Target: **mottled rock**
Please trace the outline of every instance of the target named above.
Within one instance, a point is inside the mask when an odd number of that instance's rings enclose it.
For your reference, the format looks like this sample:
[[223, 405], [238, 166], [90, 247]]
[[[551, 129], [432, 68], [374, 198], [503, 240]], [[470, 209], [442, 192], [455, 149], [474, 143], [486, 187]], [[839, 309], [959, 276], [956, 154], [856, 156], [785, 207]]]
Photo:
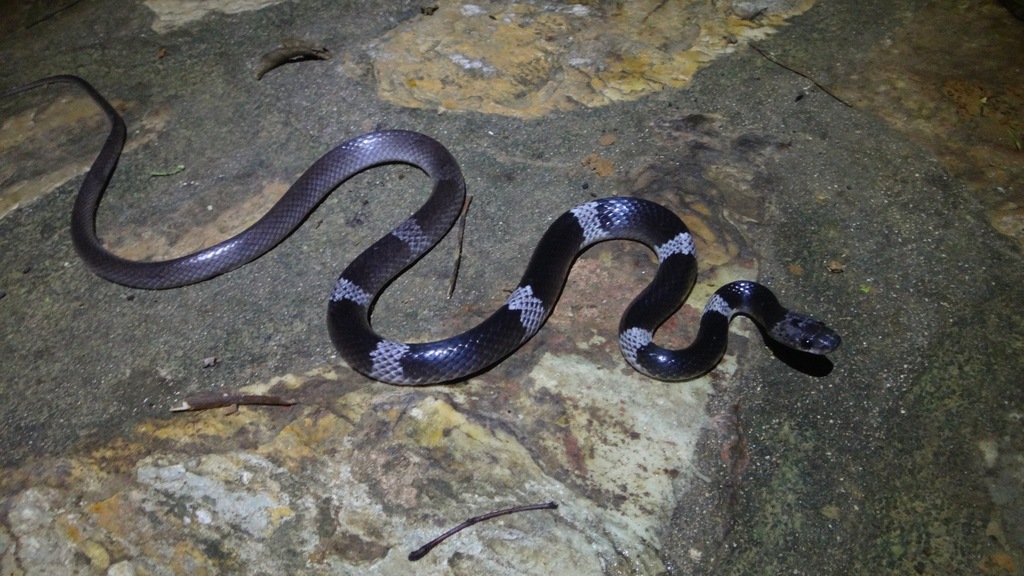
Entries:
[[205, 0], [201, 2], [189, 0], [146, 0], [142, 2], [155, 13], [156, 17], [151, 28], [158, 33], [168, 32], [202, 18], [208, 14], [213, 13], [233, 14], [257, 10], [279, 3], [285, 0]]
[[787, 18], [806, 11], [814, 1], [751, 3], [748, 12], [757, 13], [756, 23], [736, 16], [730, 3], [643, 1], [604, 7], [579, 4], [564, 5], [499, 2], [441, 6], [437, 11], [408, 21], [386, 34], [370, 49], [380, 97], [404, 106], [473, 111], [531, 118], [580, 106], [596, 107], [624, 100], [633, 100], [662, 89], [687, 85], [696, 71], [721, 54], [731, 52], [739, 42], [768, 35]]
[[[699, 432], [708, 424], [703, 410], [708, 384], [667, 385], [654, 383], [632, 371], [609, 371], [579, 356], [546, 356], [537, 364], [503, 415], [488, 416], [457, 408], [468, 401], [461, 389], [402, 392], [386, 387], [366, 387], [334, 397], [307, 396], [302, 407], [264, 409], [245, 407], [231, 416], [212, 411], [140, 424], [132, 436], [65, 460], [44, 459], [4, 473], [2, 508], [8, 511], [0, 544], [0, 564], [35, 573], [67, 573], [67, 566], [80, 566], [83, 573], [107, 570], [114, 574], [168, 570], [194, 574], [203, 570], [284, 573], [310, 567], [344, 573], [384, 574], [429, 573], [448, 568], [455, 573], [522, 574], [592, 574], [621, 563], [646, 573], [664, 570], [657, 553], [659, 535], [669, 519], [673, 492], [690, 481], [690, 457]], [[464, 518], [513, 505], [554, 500], [561, 505], [556, 511], [536, 511], [474, 526], [413, 565], [406, 559], [408, 553]], [[340, 377], [332, 370], [322, 370], [286, 379], [293, 395], [325, 388]], [[46, 477], [47, 487], [34, 487], [33, 470], [60, 470]], [[519, 419], [514, 415], [533, 409], [541, 418]], [[634, 393], [647, 386], [652, 394]]]

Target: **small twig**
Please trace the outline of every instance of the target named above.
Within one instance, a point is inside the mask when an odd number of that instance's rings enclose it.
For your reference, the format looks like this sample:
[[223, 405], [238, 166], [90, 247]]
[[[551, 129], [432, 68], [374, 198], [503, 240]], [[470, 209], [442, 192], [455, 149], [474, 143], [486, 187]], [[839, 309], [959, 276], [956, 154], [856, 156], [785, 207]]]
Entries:
[[296, 401], [277, 396], [244, 394], [235, 392], [209, 392], [189, 396], [184, 399], [181, 405], [170, 408], [171, 412], [198, 411], [231, 406], [236, 407], [240, 405], [255, 405], [288, 406], [295, 405]]
[[728, 411], [714, 417], [714, 421], [718, 430], [724, 437], [720, 457], [727, 470], [727, 477], [720, 485], [725, 495], [724, 502], [727, 513], [723, 515], [720, 534], [727, 537], [735, 527], [743, 480], [743, 475], [750, 463], [750, 451], [741, 416], [741, 407], [738, 401], [728, 406]]
[[519, 512], [548, 509], [556, 509], [559, 504], [552, 502], [514, 507], [489, 513], [471, 518], [458, 525], [419, 548], [410, 553], [408, 557], [409, 561], [416, 561], [424, 557], [435, 547], [446, 539], [460, 531], [479, 522], [495, 518], [500, 516]]
[[473, 199], [473, 195], [468, 195], [465, 200], [463, 208], [460, 216], [459, 227], [457, 235], [457, 241], [456, 252], [453, 269], [447, 294], [447, 298], [451, 298], [454, 292], [460, 268], [463, 244], [468, 210]]
[[667, 4], [669, 0], [661, 0], [658, 5], [657, 5], [645, 15], [641, 21], [642, 24], [646, 24], [649, 18], [656, 12], [662, 8]]
[[75, 0], [59, 8], [35, 21], [28, 24], [24, 27], [26, 30], [31, 28], [54, 17], [81, 2], [83, 0]]
[[752, 42], [748, 45], [764, 58], [770, 62], [809, 81], [820, 90], [838, 102], [848, 107], [853, 108], [852, 104], [844, 100], [806, 74], [787, 65], [777, 60], [767, 52]]

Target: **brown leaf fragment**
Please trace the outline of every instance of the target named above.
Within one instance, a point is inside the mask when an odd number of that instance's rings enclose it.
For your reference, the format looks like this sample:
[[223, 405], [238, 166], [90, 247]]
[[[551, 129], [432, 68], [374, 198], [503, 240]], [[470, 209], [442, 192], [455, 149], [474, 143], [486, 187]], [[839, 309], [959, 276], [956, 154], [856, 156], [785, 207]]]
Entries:
[[260, 80], [267, 72], [285, 64], [311, 60], [326, 60], [331, 58], [330, 50], [305, 43], [296, 43], [283, 46], [266, 53], [261, 56], [259, 65], [256, 74], [256, 79]]
[[581, 164], [587, 167], [600, 177], [607, 177], [613, 175], [615, 171], [612, 161], [595, 153], [589, 155], [581, 161]]

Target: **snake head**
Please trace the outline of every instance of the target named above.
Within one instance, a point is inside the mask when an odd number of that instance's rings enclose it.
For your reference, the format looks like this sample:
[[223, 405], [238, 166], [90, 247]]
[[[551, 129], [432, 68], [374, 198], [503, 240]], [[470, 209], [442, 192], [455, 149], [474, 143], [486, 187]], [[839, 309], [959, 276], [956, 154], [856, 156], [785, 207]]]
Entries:
[[841, 338], [839, 334], [823, 323], [806, 315], [788, 311], [783, 318], [768, 328], [769, 335], [777, 341], [791, 348], [804, 352], [821, 355], [827, 354], [837, 349], [841, 343]]

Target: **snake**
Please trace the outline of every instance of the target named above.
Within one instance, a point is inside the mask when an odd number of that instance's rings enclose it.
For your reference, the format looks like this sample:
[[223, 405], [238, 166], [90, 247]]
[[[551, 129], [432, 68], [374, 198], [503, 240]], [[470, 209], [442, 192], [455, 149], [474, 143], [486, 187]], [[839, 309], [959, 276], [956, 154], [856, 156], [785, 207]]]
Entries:
[[114, 172], [126, 140], [126, 124], [119, 113], [90, 83], [76, 76], [62, 75], [39, 79], [0, 94], [1, 99], [47, 84], [70, 83], [84, 91], [102, 109], [112, 125], [105, 142], [86, 174], [73, 204], [70, 228], [73, 247], [86, 266], [105, 280], [139, 289], [169, 289], [204, 281], [252, 262], [285, 240], [336, 187], [357, 173], [385, 164], [400, 163], [420, 168], [433, 183], [429, 198], [410, 216], [360, 254], [342, 271], [331, 291], [326, 312], [329, 335], [345, 363], [369, 378], [397, 385], [423, 385], [461, 381], [484, 372], [504, 360], [538, 332], [556, 305], [570, 270], [580, 253], [595, 243], [616, 239], [635, 240], [652, 249], [659, 263], [653, 279], [627, 307], [620, 320], [618, 339], [625, 361], [640, 373], [664, 381], [690, 380], [712, 371], [726, 352], [730, 321], [738, 314], [751, 318], [767, 337], [805, 354], [824, 355], [836, 350], [842, 341], [838, 333], [821, 321], [783, 307], [769, 288], [754, 281], [735, 281], [718, 288], [705, 304], [694, 340], [685, 349], [665, 349], [654, 342], [655, 331], [685, 302], [696, 280], [697, 268], [694, 238], [680, 218], [668, 208], [644, 199], [618, 196], [591, 200], [567, 211], [552, 222], [536, 246], [520, 282], [497, 311], [476, 326], [460, 334], [434, 342], [408, 343], [381, 337], [370, 324], [374, 303], [388, 285], [446, 236], [459, 217], [467, 191], [459, 163], [443, 145], [422, 133], [400, 130], [375, 131], [341, 143], [316, 160], [256, 223], [234, 236], [194, 253], [162, 261], [133, 261], [106, 250], [96, 233], [96, 211]]

